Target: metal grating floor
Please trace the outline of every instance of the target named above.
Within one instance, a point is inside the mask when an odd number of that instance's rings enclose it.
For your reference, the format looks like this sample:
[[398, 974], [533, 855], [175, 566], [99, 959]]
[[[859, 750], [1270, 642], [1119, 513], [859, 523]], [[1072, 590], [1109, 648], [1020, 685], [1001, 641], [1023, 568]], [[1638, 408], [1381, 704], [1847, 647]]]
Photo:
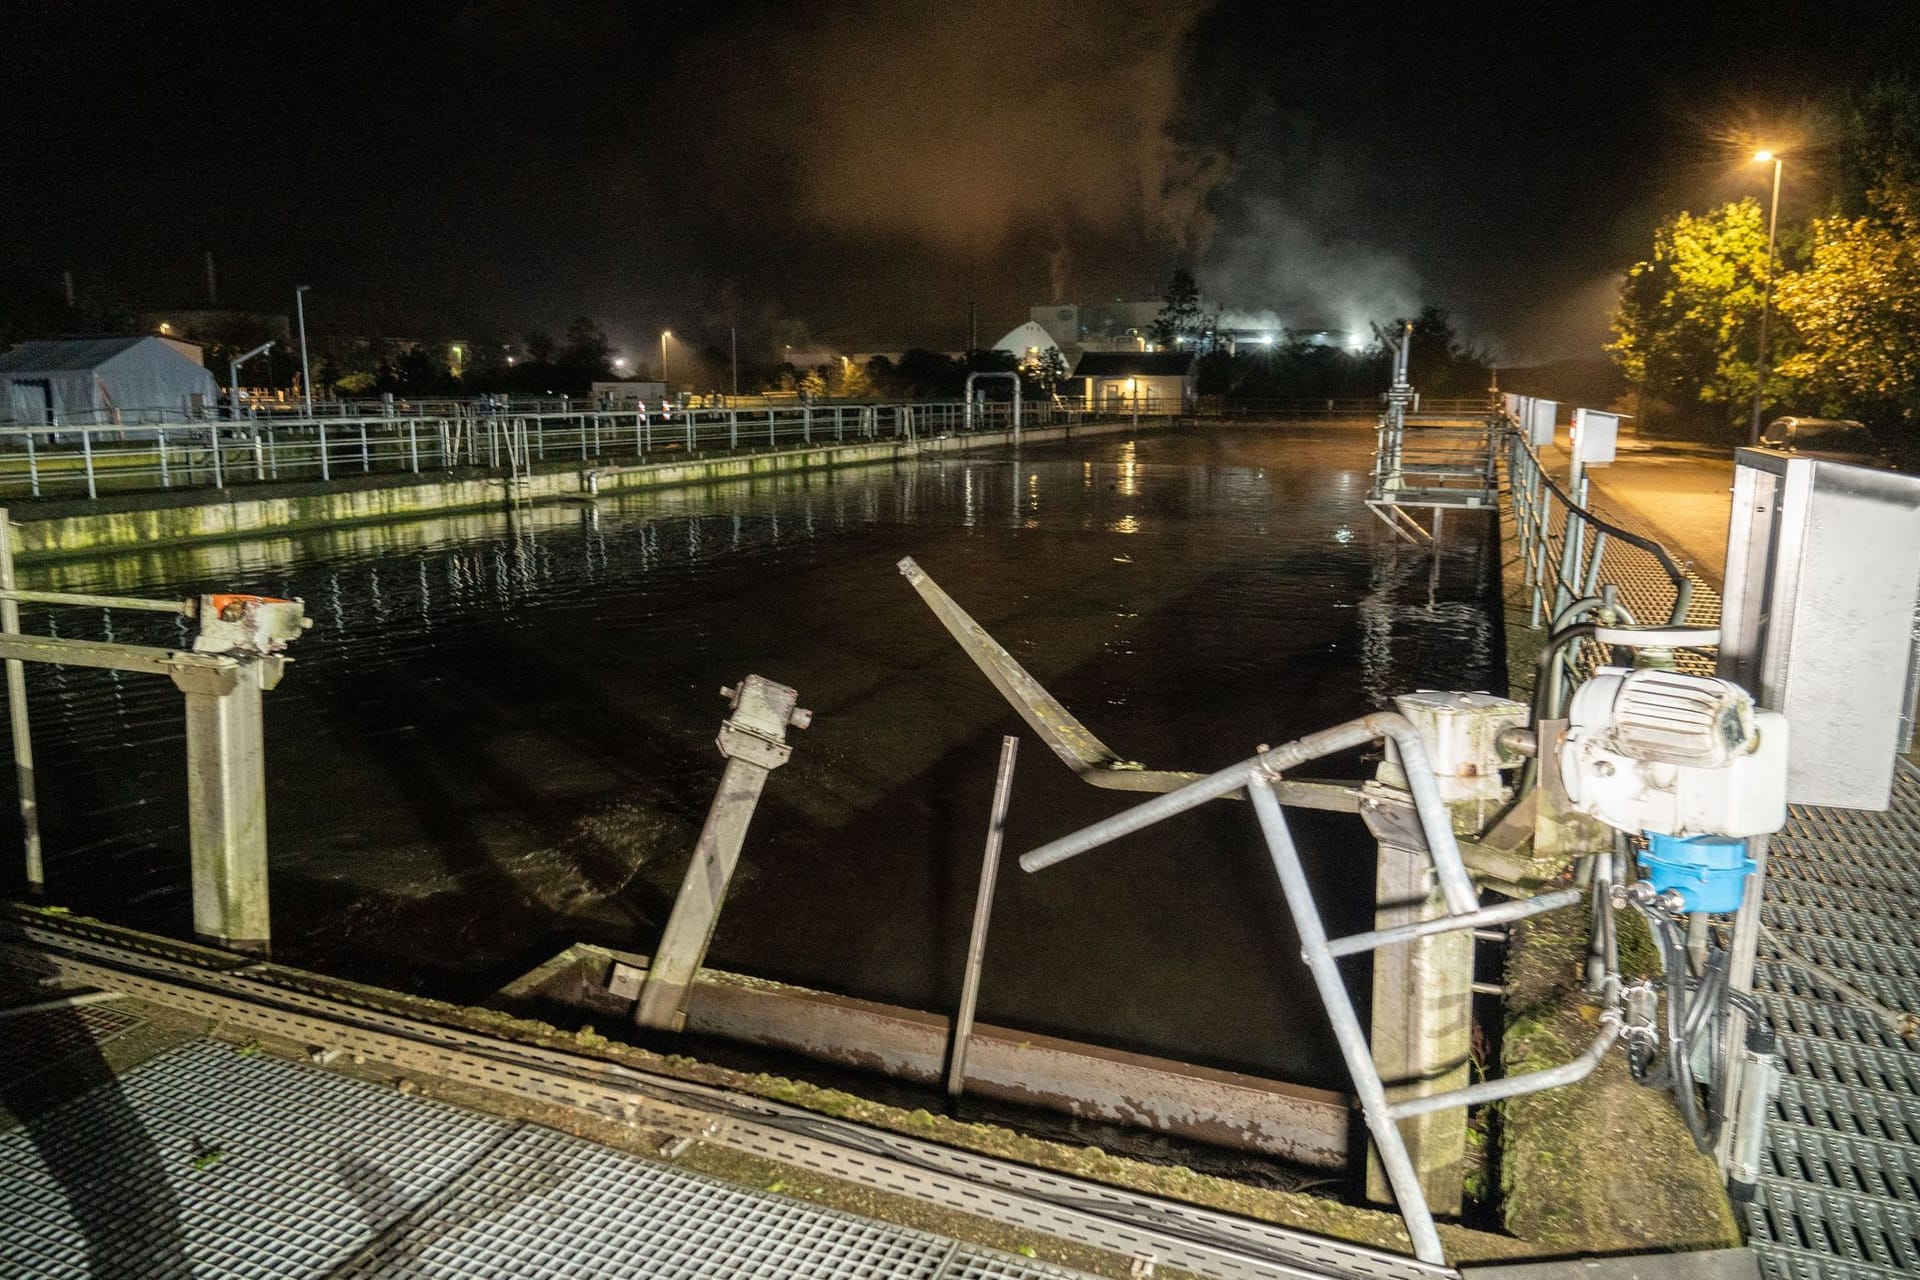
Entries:
[[1070, 1280], [1071, 1271], [738, 1186], [540, 1127], [511, 1122], [205, 1040], [180, 1047], [0, 1138], [0, 1272], [33, 1276], [146, 1275], [213, 1277], [432, 1276], [821, 1277], [1011, 1280]]
[[0, 1081], [18, 1082], [58, 1065], [84, 1046], [101, 1044], [144, 1023], [141, 1017], [106, 1005], [96, 1004], [40, 1013], [19, 1015], [0, 1025]]
[[[1768, 1171], [1749, 1217], [1750, 1236], [1769, 1275], [1803, 1280], [1888, 1276], [1920, 1272], [1920, 1051], [1873, 1012], [1840, 996], [1797, 964], [1763, 933], [1754, 985], [1778, 1033], [1786, 1074], [1768, 1137]], [[1920, 1010], [1920, 773], [1903, 759], [1897, 763], [1892, 807], [1885, 813], [1793, 807], [1785, 830], [1770, 842], [1765, 925], [1780, 941], [1895, 1010]]]

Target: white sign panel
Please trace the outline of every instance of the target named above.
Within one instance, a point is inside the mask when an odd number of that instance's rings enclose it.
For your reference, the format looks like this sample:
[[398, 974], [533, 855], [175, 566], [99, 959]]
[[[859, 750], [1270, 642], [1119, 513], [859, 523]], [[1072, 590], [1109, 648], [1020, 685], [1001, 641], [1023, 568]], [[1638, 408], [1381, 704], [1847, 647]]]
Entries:
[[1603, 465], [1615, 461], [1620, 415], [1582, 408], [1577, 408], [1574, 413], [1573, 434], [1573, 446], [1576, 458], [1586, 465]]
[[1557, 412], [1557, 402], [1529, 397], [1527, 401], [1528, 415], [1524, 422], [1529, 443], [1537, 447], [1554, 444], [1555, 434], [1555, 420]]

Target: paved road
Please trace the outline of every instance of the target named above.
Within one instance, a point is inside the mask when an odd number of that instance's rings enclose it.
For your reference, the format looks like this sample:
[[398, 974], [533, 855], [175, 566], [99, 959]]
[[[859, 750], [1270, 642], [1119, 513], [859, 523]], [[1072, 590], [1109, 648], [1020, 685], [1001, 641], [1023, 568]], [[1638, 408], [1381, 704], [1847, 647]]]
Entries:
[[[1623, 508], [1652, 528], [1664, 545], [1718, 591], [1722, 586], [1734, 467], [1731, 448], [1678, 442], [1621, 440], [1616, 463], [1588, 470], [1592, 485], [1603, 506]], [[1564, 467], [1565, 449], [1555, 449]]]

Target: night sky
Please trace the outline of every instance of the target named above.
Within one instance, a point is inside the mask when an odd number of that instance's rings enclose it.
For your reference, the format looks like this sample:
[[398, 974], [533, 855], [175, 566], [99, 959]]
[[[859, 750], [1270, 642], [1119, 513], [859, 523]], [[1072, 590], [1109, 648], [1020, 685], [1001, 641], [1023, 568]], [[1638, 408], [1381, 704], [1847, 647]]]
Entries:
[[[1819, 96], [1920, 65], [1920, 6], [1910, 3], [1525, 6], [996, 2], [388, 3], [376, 4], [9, 4], [0, 16], [1, 269], [110, 290], [140, 308], [203, 304], [203, 252], [217, 255], [223, 304], [287, 311], [294, 284], [313, 284], [311, 319], [320, 333], [511, 337], [588, 313], [632, 352], [668, 326], [697, 340], [737, 323], [760, 344], [817, 336], [851, 350], [964, 344], [970, 300], [988, 343], [1039, 301], [1158, 295], [1172, 266], [1191, 264], [1211, 298], [1299, 326], [1347, 327], [1436, 301], [1509, 362], [1589, 352], [1601, 334], [1613, 275], [1645, 251], [1659, 211], [1763, 193], [1759, 171], [1738, 163], [1757, 137], [1804, 134]], [[1788, 170], [1785, 217], [1822, 199], [1817, 135]]]

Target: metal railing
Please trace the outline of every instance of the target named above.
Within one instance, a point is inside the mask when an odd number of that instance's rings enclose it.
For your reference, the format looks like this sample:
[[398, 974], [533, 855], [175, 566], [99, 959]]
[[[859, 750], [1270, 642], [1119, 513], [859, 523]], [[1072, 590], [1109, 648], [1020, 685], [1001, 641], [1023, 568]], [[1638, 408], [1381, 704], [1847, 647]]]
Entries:
[[[502, 410], [470, 403], [443, 406], [451, 411], [437, 414], [249, 418], [149, 425], [67, 423], [0, 428], [0, 496], [37, 496], [179, 488], [219, 488], [260, 481], [329, 481], [355, 475], [438, 472], [466, 469], [504, 470], [517, 475], [548, 465], [662, 459], [710, 452], [872, 441], [906, 441], [958, 433], [1003, 430], [1014, 424], [1008, 401], [975, 402], [972, 414], [961, 401], [862, 404], [770, 404], [763, 408]], [[1086, 412], [1044, 403], [1025, 405], [1019, 424], [1034, 427], [1124, 419], [1140, 414]]]
[[[1661, 606], [1665, 606], [1664, 623], [1677, 627], [1686, 621], [1694, 590], [1687, 573], [1660, 543], [1607, 521], [1585, 506], [1588, 484], [1583, 478], [1579, 494], [1571, 494], [1554, 480], [1520, 431], [1507, 431], [1508, 485], [1525, 586], [1529, 595], [1529, 626], [1556, 632], [1598, 607], [1607, 607], [1615, 623], [1654, 622]], [[1636, 619], [1633, 602], [1623, 598], [1622, 583], [1632, 583], [1642, 617]]]
[[[1575, 905], [1582, 894], [1577, 888], [1546, 893], [1532, 899], [1483, 907], [1465, 863], [1419, 729], [1399, 713], [1376, 713], [1278, 746], [1030, 851], [1018, 859], [1023, 871], [1037, 872], [1219, 798], [1243, 790], [1252, 803], [1306, 962], [1361, 1104], [1362, 1114], [1419, 1260], [1439, 1264], [1446, 1260], [1427, 1196], [1398, 1122], [1437, 1111], [1483, 1104], [1573, 1083], [1592, 1073], [1624, 1027], [1618, 979], [1609, 979], [1594, 1039], [1581, 1054], [1560, 1065], [1439, 1092], [1390, 1100], [1338, 961], [1416, 938], [1512, 922]], [[1445, 914], [1421, 922], [1334, 938], [1329, 934], [1276, 792], [1292, 769], [1337, 752], [1389, 739], [1398, 751]]]

